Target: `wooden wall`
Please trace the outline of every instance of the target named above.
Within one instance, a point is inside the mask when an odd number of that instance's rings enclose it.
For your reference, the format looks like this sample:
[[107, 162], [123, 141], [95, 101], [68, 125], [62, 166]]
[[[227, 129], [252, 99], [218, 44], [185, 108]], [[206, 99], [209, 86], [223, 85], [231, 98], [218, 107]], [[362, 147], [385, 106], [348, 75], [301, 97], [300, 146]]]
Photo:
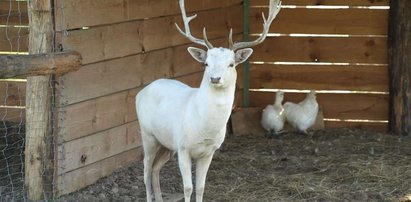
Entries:
[[[304, 99], [305, 95], [301, 90], [315, 89], [319, 90], [318, 101], [323, 108], [326, 128], [341, 127], [361, 128], [380, 131], [387, 131], [388, 109], [388, 82], [387, 49], [388, 8], [370, 9], [370, 6], [388, 6], [388, 0], [371, 1], [367, 0], [283, 0], [283, 7], [270, 29], [271, 36], [261, 45], [256, 47], [251, 59], [250, 76], [250, 104], [254, 107], [262, 107], [273, 102], [275, 89], [282, 89], [286, 92], [284, 100], [298, 102]], [[262, 30], [261, 19], [261, 11], [267, 12], [267, 0], [251, 0], [250, 33], [258, 33]]]
[[[163, 0], [90, 0], [86, 1], [76, 0], [55, 0], [56, 47], [66, 50], [76, 50], [82, 54], [84, 66], [79, 70], [58, 78], [58, 128], [59, 134], [57, 183], [59, 194], [66, 194], [93, 183], [100, 178], [109, 174], [118, 168], [142, 158], [142, 151], [135, 109], [135, 96], [140, 89], [156, 78], [176, 78], [194, 86], [199, 86], [203, 69], [187, 52], [186, 48], [191, 44], [177, 32], [173, 22], [181, 22], [180, 12], [177, 1]], [[199, 14], [191, 24], [193, 35], [201, 37], [202, 26], [206, 26], [209, 38], [217, 45], [225, 45], [228, 40], [229, 27], [233, 27], [238, 38], [242, 32], [242, 0], [194, 0], [186, 2], [187, 11]]]
[[[28, 35], [29, 31], [28, 26], [27, 1], [1, 0], [0, 3], [0, 54], [24, 54], [28, 52]], [[0, 119], [2, 120], [20, 123], [25, 121], [25, 94], [26, 84], [25, 80], [0, 80]]]

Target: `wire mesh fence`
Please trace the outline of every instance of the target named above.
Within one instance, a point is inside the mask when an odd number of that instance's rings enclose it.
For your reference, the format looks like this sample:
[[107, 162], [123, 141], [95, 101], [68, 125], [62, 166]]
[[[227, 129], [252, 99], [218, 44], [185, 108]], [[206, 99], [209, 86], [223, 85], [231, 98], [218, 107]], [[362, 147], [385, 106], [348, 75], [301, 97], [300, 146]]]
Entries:
[[24, 167], [25, 157], [24, 153], [25, 141], [25, 128], [24, 105], [25, 81], [6, 81], [0, 81], [0, 119], [1, 117], [0, 126], [0, 201], [13, 201], [25, 198], [24, 193], [25, 193], [24, 186]]
[[[0, 81], [0, 201], [25, 201], [26, 197], [26, 193], [24, 184], [25, 144], [25, 95], [26, 81], [23, 79], [6, 79]], [[0, 1], [0, 54], [27, 54], [28, 38], [28, 30], [27, 2], [21, 1], [14, 1], [8, 0], [6, 1]]]

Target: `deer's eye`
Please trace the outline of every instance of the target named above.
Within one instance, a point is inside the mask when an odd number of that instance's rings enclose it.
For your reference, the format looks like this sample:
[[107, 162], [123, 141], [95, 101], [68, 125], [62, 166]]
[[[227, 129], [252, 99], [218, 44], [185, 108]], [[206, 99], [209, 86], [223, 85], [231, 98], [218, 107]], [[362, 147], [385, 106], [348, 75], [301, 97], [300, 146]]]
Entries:
[[230, 68], [234, 67], [234, 64], [232, 62], [229, 66]]
[[204, 64], [205, 67], [208, 67], [208, 63], [206, 61]]

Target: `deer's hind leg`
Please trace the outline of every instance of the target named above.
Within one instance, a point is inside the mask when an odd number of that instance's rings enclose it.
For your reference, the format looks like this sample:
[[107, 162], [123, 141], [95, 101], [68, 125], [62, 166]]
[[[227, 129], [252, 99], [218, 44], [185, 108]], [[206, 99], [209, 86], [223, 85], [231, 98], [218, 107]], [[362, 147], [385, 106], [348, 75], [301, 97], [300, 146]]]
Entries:
[[152, 183], [153, 165], [156, 158], [157, 152], [160, 150], [161, 146], [160, 144], [154, 136], [145, 132], [142, 129], [141, 133], [143, 145], [144, 153], [144, 181], [146, 189], [147, 202], [151, 202], [152, 200]]
[[172, 151], [162, 146], [160, 146], [160, 148], [157, 153], [156, 158], [155, 157], [152, 173], [152, 183], [154, 191], [154, 194], [156, 202], [160, 202], [163, 201], [161, 192], [159, 174], [161, 169], [165, 164], [165, 163], [169, 161], [172, 156], [174, 155], [174, 151]]

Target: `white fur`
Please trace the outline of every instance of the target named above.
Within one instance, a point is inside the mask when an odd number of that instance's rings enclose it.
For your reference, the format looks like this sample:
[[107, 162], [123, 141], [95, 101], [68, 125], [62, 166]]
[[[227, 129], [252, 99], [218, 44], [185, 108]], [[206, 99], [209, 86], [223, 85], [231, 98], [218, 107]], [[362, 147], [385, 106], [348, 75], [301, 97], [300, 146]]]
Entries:
[[290, 102], [286, 102], [284, 105], [285, 112], [287, 121], [292, 127], [296, 129], [300, 132], [307, 134], [307, 129], [314, 125], [318, 112], [318, 104], [316, 100], [316, 98], [315, 91], [311, 91], [311, 92], [307, 94], [306, 98], [301, 102], [297, 104]]
[[[147, 201], [151, 201], [151, 193], [153, 188], [156, 201], [162, 201], [159, 179], [159, 171], [175, 152], [177, 152], [181, 174], [183, 178], [185, 201], [190, 201], [191, 194], [193, 189], [191, 173], [191, 159], [196, 160], [196, 201], [202, 201], [206, 175], [214, 153], [221, 145], [225, 139], [226, 126], [233, 105], [237, 74], [235, 66], [244, 61], [251, 55], [252, 49], [248, 48], [239, 50], [235, 53], [231, 50], [224, 48], [213, 48], [207, 51], [191, 47], [187, 51], [198, 61], [206, 65], [200, 88], [192, 88], [176, 80], [160, 79], [153, 82], [140, 91], [136, 97], [136, 106], [137, 114], [140, 125], [145, 157], [144, 158], [144, 177], [147, 193]], [[220, 78], [218, 83], [212, 83], [212, 78]]]
[[276, 97], [275, 102], [273, 105], [268, 105], [264, 108], [262, 113], [261, 124], [264, 129], [270, 133], [275, 132], [273, 133], [277, 134], [283, 129], [285, 120], [285, 116], [284, 109], [282, 105], [282, 102], [284, 97], [284, 93], [280, 91], [276, 93]]

